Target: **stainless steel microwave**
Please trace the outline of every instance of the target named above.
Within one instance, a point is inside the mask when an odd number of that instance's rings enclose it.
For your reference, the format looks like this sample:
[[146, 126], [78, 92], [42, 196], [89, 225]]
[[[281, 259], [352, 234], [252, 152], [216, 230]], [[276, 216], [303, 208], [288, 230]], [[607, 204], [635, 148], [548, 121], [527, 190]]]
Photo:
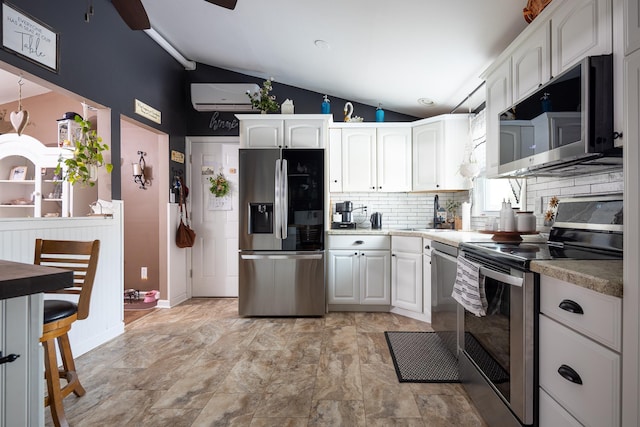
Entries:
[[498, 172], [500, 176], [566, 176], [598, 172], [622, 167], [622, 148], [614, 147], [613, 112], [613, 74], [612, 55], [587, 57], [570, 69], [553, 78], [534, 93], [500, 113], [499, 164]]

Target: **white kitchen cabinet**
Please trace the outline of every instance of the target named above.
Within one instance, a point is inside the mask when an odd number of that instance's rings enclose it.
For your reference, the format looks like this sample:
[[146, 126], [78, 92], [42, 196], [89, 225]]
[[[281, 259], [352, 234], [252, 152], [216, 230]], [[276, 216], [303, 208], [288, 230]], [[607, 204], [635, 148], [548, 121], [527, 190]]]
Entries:
[[324, 148], [326, 145], [329, 117], [325, 115], [235, 115], [240, 121], [240, 148]]
[[499, 115], [516, 102], [534, 91], [540, 84], [544, 84], [552, 77], [570, 68], [586, 56], [612, 53], [613, 48], [612, 33], [612, 0], [554, 0], [542, 12], [507, 48], [482, 76], [485, 80], [486, 100], [486, 176], [490, 178], [498, 176], [499, 156]]
[[513, 100], [518, 101], [538, 89], [540, 85], [549, 81], [551, 74], [550, 49], [550, 31], [548, 26], [544, 25], [536, 28], [518, 48], [513, 54], [511, 58], [512, 73], [513, 79]]
[[388, 236], [355, 235], [329, 235], [328, 242], [328, 292], [327, 301], [330, 306], [349, 305], [350, 307], [372, 305], [389, 305], [391, 288], [390, 283], [390, 241]]
[[612, 0], [564, 0], [551, 16], [551, 31], [552, 75], [556, 75], [568, 69], [587, 56], [607, 54], [611, 53], [613, 48], [612, 17]]
[[412, 151], [411, 130], [408, 126], [380, 127], [355, 127], [342, 129], [342, 156], [341, 160], [343, 185], [341, 191], [350, 192], [404, 192], [411, 191], [411, 159]]
[[412, 190], [412, 129], [408, 127], [380, 127], [376, 129], [376, 146], [377, 150], [376, 161], [377, 190], [388, 192], [406, 192]]
[[344, 192], [367, 192], [376, 191], [377, 184], [376, 169], [376, 131], [374, 127], [368, 128], [359, 127], [351, 129], [342, 129], [342, 171], [343, 183], [342, 188]]
[[640, 6], [638, 0], [624, 0], [624, 11], [623, 15], [624, 23], [624, 55], [627, 56], [639, 49], [640, 49]]
[[574, 418], [584, 426], [619, 426], [621, 418], [620, 410], [621, 394], [621, 299], [593, 291], [576, 285], [543, 275], [540, 280], [539, 353], [539, 372], [540, 394], [545, 393], [558, 405], [540, 404], [540, 417], [545, 407], [552, 406], [555, 419], [570, 420]]
[[0, 384], [8, 386], [0, 394], [0, 427], [23, 426], [39, 426], [44, 424], [44, 407], [42, 403], [44, 398], [44, 383], [42, 379], [44, 359], [39, 339], [42, 333], [42, 321], [34, 323], [33, 319], [42, 319], [43, 313], [43, 293], [0, 300], [0, 316], [3, 320], [0, 324], [0, 349], [3, 357], [14, 353], [20, 356], [12, 362], [0, 365]]
[[491, 178], [497, 176], [498, 172], [500, 155], [499, 150], [499, 139], [500, 135], [499, 116], [502, 112], [512, 105], [512, 75], [511, 58], [509, 57], [494, 68], [490, 75], [487, 76], [485, 85], [486, 93], [486, 177]]
[[333, 128], [329, 130], [329, 192], [342, 192], [342, 133], [341, 129]]
[[423, 264], [422, 237], [392, 236], [391, 242], [392, 246], [391, 271], [392, 275], [391, 282], [391, 305], [418, 313], [422, 313], [423, 309]]
[[470, 188], [470, 182], [461, 175], [459, 169], [464, 159], [465, 147], [470, 143], [469, 126], [469, 116], [465, 114], [449, 114], [422, 120], [415, 122], [412, 130], [413, 134], [413, 191], [464, 190]]
[[425, 320], [430, 323], [431, 321], [431, 240], [429, 239], [423, 238], [423, 272], [422, 276], [423, 280], [423, 311]]

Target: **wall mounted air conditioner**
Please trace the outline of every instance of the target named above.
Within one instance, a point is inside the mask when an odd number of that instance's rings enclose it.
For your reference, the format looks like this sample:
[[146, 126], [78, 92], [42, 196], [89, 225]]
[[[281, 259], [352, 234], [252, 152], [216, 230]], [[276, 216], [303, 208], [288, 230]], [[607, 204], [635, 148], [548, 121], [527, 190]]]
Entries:
[[254, 93], [259, 92], [259, 88], [257, 84], [234, 83], [191, 83], [191, 97], [193, 108], [198, 111], [230, 111], [234, 112], [241, 111], [251, 111], [253, 110], [247, 91]]

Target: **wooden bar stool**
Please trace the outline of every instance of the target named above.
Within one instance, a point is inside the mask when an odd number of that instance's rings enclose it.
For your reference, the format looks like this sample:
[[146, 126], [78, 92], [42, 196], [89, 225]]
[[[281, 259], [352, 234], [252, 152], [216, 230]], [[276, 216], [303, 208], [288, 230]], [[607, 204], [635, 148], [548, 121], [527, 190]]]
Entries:
[[[88, 317], [90, 305], [90, 299], [97, 267], [99, 250], [99, 240], [84, 242], [78, 241], [50, 240], [36, 239], [34, 264], [52, 266], [74, 271], [74, 282], [73, 287], [61, 290], [55, 293], [77, 294], [79, 298], [77, 303], [63, 300], [44, 300], [44, 315], [43, 334], [40, 340], [44, 348], [45, 372], [48, 395], [45, 399], [45, 406], [50, 406], [53, 421], [56, 426], [68, 426], [63, 405], [63, 399], [72, 392], [78, 396], [83, 396], [86, 392], [79, 381], [69, 341], [68, 333], [74, 321], [84, 319]], [[59, 370], [55, 344], [56, 339], [60, 350], [63, 369]], [[60, 382], [61, 378], [66, 380], [67, 384], [62, 388]]]

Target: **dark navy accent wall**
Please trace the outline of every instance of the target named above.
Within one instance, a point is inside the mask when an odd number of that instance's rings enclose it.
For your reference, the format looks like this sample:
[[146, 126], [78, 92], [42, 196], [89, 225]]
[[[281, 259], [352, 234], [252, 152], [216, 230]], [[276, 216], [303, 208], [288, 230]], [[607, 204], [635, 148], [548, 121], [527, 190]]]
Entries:
[[[95, 11], [88, 24], [84, 19], [87, 2], [79, 0], [9, 0], [19, 9], [49, 26], [59, 34], [59, 73], [54, 73], [1, 48], [0, 61], [8, 63], [94, 102], [101, 104], [112, 109], [112, 162], [120, 158], [120, 115], [127, 116], [170, 135], [170, 148], [184, 152], [184, 138], [186, 134], [184, 100], [188, 95], [184, 90], [185, 69], [142, 31], [132, 31], [126, 26], [109, 0], [92, 0]], [[138, 99], [162, 112], [162, 124], [158, 125], [134, 113], [134, 99]], [[112, 197], [120, 200], [120, 168], [114, 164], [112, 179]], [[170, 166], [180, 169], [184, 166], [177, 163]]]
[[[238, 135], [239, 131], [234, 113], [210, 113], [196, 112], [192, 107], [190, 97], [190, 82], [255, 83], [261, 86], [264, 79], [250, 76], [201, 64], [193, 71], [185, 71], [183, 67], [142, 31], [132, 31], [126, 26], [109, 0], [92, 0], [95, 12], [88, 24], [84, 19], [87, 3], [83, 0], [9, 0], [12, 4], [34, 18], [46, 24], [59, 34], [59, 68], [57, 74], [1, 48], [0, 60], [16, 67], [87, 99], [112, 109], [111, 131], [112, 143], [111, 153], [114, 164], [112, 175], [112, 199], [121, 199], [121, 185], [120, 166], [114, 163], [121, 158], [120, 135], [120, 116], [126, 116], [168, 134], [171, 149], [185, 153], [184, 136], [215, 136]], [[294, 100], [295, 114], [319, 114], [324, 94], [293, 87], [275, 81], [273, 93], [280, 104], [287, 98]], [[134, 113], [135, 98], [162, 112], [162, 124], [158, 125]], [[354, 115], [363, 117], [366, 122], [375, 122], [375, 107], [353, 102]], [[327, 94], [331, 100], [331, 109], [335, 123], [343, 120], [343, 108], [346, 100]], [[417, 118], [384, 109], [387, 122], [413, 121]], [[171, 176], [184, 171], [185, 165], [169, 161]]]
[[[188, 122], [187, 126], [189, 136], [203, 136], [214, 135], [219, 136], [238, 135], [237, 120], [232, 112], [198, 112], [193, 109], [190, 98], [190, 83], [255, 83], [262, 87], [263, 79], [205, 65], [198, 64], [196, 70], [187, 71], [187, 83], [185, 88], [187, 95], [185, 107], [187, 111]], [[299, 114], [320, 114], [324, 93], [318, 93], [279, 83], [278, 81], [274, 81], [272, 94], [276, 96], [276, 101], [280, 104], [287, 99], [291, 99], [294, 103], [294, 113]], [[363, 117], [365, 122], [374, 122], [376, 107], [352, 102], [354, 109], [353, 116]], [[344, 105], [348, 100], [335, 97], [328, 93], [327, 94], [331, 102], [331, 111], [334, 122], [342, 122]], [[404, 122], [418, 120], [419, 118], [391, 111], [385, 109], [385, 122]]]

